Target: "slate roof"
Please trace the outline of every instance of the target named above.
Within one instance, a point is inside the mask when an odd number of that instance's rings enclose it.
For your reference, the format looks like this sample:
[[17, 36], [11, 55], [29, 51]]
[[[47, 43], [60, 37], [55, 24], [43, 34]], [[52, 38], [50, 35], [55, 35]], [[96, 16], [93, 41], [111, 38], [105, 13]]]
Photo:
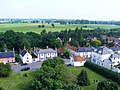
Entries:
[[0, 58], [8, 58], [13, 57], [11, 58], [15, 57], [14, 52], [0, 52]]
[[120, 51], [120, 47], [112, 47], [109, 49], [112, 49], [114, 51]]
[[38, 53], [42, 54], [47, 53], [58, 53], [56, 51], [50, 48], [46, 49], [40, 49]]
[[120, 55], [116, 54], [113, 54], [109, 57], [112, 58], [120, 58]]
[[112, 54], [113, 52], [113, 50], [108, 48], [105, 46], [101, 46], [99, 47], [93, 51], [100, 54]]
[[77, 52], [92, 52], [94, 49], [91, 47], [82, 47], [78, 48]]
[[112, 64], [112, 61], [108, 60], [110, 59], [106, 59], [105, 58], [104, 63], [111, 64]]
[[37, 54], [34, 52], [31, 53], [32, 57], [33, 58], [37, 58]]
[[20, 53], [23, 57], [27, 52], [27, 50], [24, 50]]

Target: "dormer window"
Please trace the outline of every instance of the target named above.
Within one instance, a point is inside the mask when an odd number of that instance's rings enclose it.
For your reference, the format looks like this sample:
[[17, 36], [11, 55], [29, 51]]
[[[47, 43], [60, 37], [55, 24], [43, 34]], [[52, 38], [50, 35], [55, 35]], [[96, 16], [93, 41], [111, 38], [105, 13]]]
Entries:
[[97, 52], [101, 54], [103, 52], [101, 50]]

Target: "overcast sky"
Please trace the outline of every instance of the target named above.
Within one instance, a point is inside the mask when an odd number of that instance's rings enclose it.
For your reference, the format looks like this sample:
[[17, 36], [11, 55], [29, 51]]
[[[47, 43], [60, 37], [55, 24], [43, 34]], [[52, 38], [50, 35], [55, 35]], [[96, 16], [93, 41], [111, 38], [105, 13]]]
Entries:
[[0, 18], [47, 18], [52, 19], [50, 18], [61, 19], [80, 19], [97, 20], [115, 20], [120, 21], [120, 0], [0, 0]]

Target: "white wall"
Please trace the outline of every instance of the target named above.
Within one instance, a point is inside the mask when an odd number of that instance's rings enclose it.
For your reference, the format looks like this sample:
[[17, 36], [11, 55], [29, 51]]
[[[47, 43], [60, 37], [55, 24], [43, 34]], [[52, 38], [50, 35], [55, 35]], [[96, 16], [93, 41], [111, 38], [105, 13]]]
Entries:
[[57, 53], [51, 53], [39, 54], [38, 52], [38, 61], [43, 61], [49, 59], [47, 58], [51, 58], [51, 59], [55, 57], [57, 57]]
[[32, 57], [28, 52], [23, 56], [22, 61], [24, 63], [32, 63]]
[[75, 62], [73, 58], [73, 57], [70, 57], [70, 64], [73, 66], [84, 66], [84, 63], [87, 61]]
[[74, 66], [84, 66], [84, 63], [87, 61], [83, 61], [79, 62], [74, 62]]

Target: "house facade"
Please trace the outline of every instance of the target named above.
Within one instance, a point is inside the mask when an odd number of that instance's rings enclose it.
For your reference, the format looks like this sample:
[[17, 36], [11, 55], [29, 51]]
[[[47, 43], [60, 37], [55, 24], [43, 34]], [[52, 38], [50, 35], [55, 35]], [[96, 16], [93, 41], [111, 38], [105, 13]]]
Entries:
[[53, 59], [51, 58], [57, 57], [57, 51], [50, 48], [46, 49], [41, 49], [36, 52], [37, 53], [38, 61], [43, 61], [49, 59]]
[[27, 50], [23, 50], [19, 55], [22, 62], [25, 63], [32, 63], [32, 56]]
[[79, 56], [71, 56], [70, 59], [70, 64], [73, 66], [84, 66], [84, 64], [86, 61], [83, 57]]
[[93, 51], [92, 54], [91, 62], [106, 68], [113, 71], [118, 72], [120, 71], [120, 69], [116, 66], [120, 64], [120, 55], [114, 53], [113, 50], [108, 48], [104, 46], [102, 46], [98, 48]]
[[0, 63], [5, 63], [3, 64], [10, 63], [14, 63], [15, 61], [15, 56], [14, 52], [0, 52]]
[[81, 56], [82, 57], [87, 58], [91, 58], [92, 52], [94, 49], [91, 47], [81, 47], [76, 50], [77, 54]]

